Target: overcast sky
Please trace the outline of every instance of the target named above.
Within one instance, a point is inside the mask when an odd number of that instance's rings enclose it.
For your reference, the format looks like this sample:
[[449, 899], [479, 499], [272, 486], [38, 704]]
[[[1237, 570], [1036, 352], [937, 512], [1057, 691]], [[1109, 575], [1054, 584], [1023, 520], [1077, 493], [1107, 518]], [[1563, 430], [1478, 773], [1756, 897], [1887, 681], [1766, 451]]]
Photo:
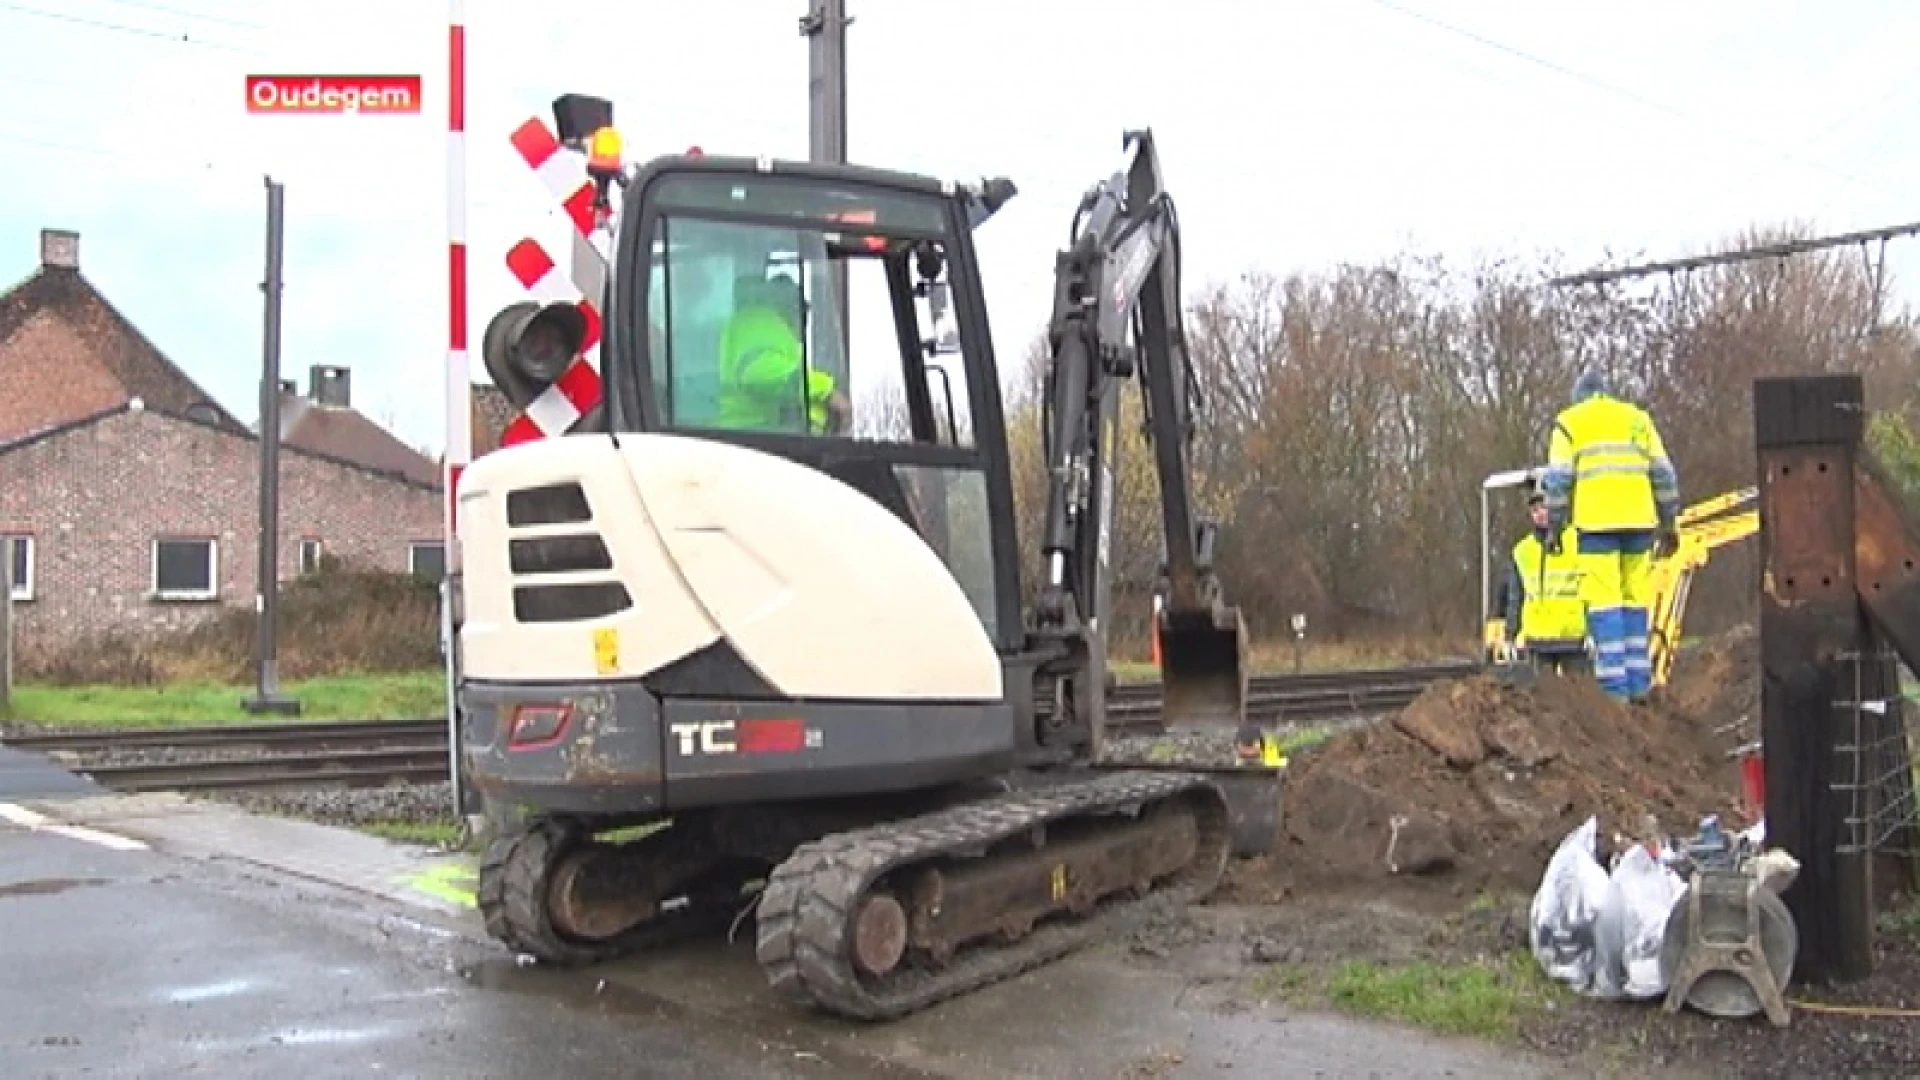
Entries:
[[[1118, 165], [1122, 129], [1154, 126], [1184, 227], [1188, 291], [1254, 267], [1283, 272], [1418, 250], [1460, 259], [1554, 248], [1569, 266], [1707, 251], [1752, 222], [1797, 220], [1835, 232], [1920, 220], [1920, 203], [1895, 194], [1920, 187], [1920, 77], [1905, 68], [1920, 37], [1920, 5], [1884, 0], [1544, 3], [1539, 0], [969, 0], [850, 0], [850, 149], [853, 160], [960, 178], [1006, 173], [1023, 192], [981, 235], [997, 347], [1015, 358], [1047, 315], [1051, 264], [1080, 190]], [[266, 171], [288, 184], [285, 374], [304, 383], [310, 364], [351, 366], [356, 402], [418, 444], [441, 445], [445, 314], [445, 15], [437, 0], [4, 0], [0, 15], [0, 285], [32, 272], [40, 227], [80, 230], [83, 271], [160, 346], [241, 416], [256, 413]], [[611, 97], [633, 157], [686, 148], [803, 158], [807, 147], [807, 47], [796, 28], [805, 0], [574, 0], [547, 4], [468, 0], [473, 340], [493, 310], [520, 297], [501, 260], [509, 244], [530, 233], [559, 254], [567, 228], [505, 140], [514, 126], [569, 90]], [[244, 106], [246, 73], [423, 73], [427, 107], [412, 117], [249, 117]], [[1920, 282], [1920, 240], [1894, 246], [1893, 271]]]

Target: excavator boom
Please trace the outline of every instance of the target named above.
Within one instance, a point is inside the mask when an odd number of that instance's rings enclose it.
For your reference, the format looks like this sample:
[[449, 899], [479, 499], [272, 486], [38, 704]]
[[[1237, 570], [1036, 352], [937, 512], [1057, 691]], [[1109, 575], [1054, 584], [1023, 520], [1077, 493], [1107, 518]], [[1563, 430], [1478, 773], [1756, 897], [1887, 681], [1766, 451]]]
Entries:
[[1127, 133], [1128, 166], [1088, 191], [1076, 212], [1071, 245], [1057, 257], [1047, 385], [1049, 486], [1037, 631], [1072, 644], [1067, 654], [1080, 659], [1075, 698], [1097, 741], [1104, 712], [1099, 699], [1111, 603], [1110, 535], [1117, 498], [1117, 434], [1121, 391], [1128, 378], [1138, 378], [1159, 490], [1165, 560], [1161, 569], [1164, 602], [1153, 631], [1160, 637], [1164, 716], [1170, 726], [1240, 727], [1245, 719], [1244, 629], [1239, 610], [1225, 605], [1213, 562], [1214, 526], [1197, 513], [1190, 456], [1195, 398], [1183, 324], [1180, 288], [1180, 235], [1174, 203], [1164, 188], [1152, 133], [1144, 130]]
[[1655, 686], [1667, 685], [1681, 638], [1692, 581], [1697, 571], [1706, 565], [1715, 550], [1754, 535], [1760, 528], [1757, 488], [1748, 487], [1706, 499], [1685, 508], [1675, 521], [1681, 545], [1670, 558], [1655, 561], [1651, 576], [1649, 655]]

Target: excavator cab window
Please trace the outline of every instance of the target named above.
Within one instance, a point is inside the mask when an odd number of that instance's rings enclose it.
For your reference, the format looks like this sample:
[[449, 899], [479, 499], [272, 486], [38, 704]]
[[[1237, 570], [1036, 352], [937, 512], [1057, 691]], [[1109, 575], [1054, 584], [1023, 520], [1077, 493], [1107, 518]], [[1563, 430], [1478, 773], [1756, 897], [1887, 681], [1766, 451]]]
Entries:
[[779, 175], [692, 171], [658, 177], [641, 194], [646, 262], [643, 306], [647, 332], [639, 358], [650, 399], [643, 426], [752, 445], [822, 469], [872, 497], [911, 525], [946, 563], [993, 637], [1002, 638], [1001, 609], [1017, 610], [1017, 600], [1003, 599], [996, 564], [1011, 557], [1012, 536], [1001, 536], [988, 509], [993, 460], [974, 443], [976, 389], [993, 376], [987, 351], [971, 347], [956, 288], [953, 232], [960, 218], [942, 195]]

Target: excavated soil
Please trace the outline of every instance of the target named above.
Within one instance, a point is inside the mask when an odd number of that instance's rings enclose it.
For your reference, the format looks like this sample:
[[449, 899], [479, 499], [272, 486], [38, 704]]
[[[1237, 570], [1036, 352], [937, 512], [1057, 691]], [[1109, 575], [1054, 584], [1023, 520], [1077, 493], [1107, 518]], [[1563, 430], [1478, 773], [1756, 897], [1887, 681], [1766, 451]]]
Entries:
[[1548, 674], [1525, 686], [1508, 686], [1487, 675], [1432, 686], [1391, 721], [1342, 735], [1301, 756], [1288, 772], [1283, 846], [1275, 855], [1236, 866], [1223, 900], [1267, 904], [1294, 894], [1345, 892], [1394, 897], [1422, 908], [1476, 895], [1532, 890], [1560, 838], [1590, 815], [1599, 815], [1602, 837], [1637, 839], [1653, 827], [1665, 835], [1690, 835], [1701, 816], [1717, 812], [1728, 824], [1744, 824], [1737, 767], [1726, 753], [1742, 741], [1738, 731], [1719, 731], [1725, 711], [1703, 684], [1678, 680], [1664, 700], [1645, 707], [1622, 706], [1606, 698], [1592, 681]]
[[[1590, 814], [1599, 816], [1603, 848], [1638, 839], [1652, 822], [1666, 835], [1690, 836], [1703, 815], [1716, 812], [1732, 827], [1749, 823], [1733, 750], [1759, 736], [1758, 641], [1744, 628], [1680, 651], [1670, 684], [1646, 707], [1618, 706], [1587, 680], [1543, 676], [1529, 686], [1505, 686], [1488, 676], [1435, 685], [1400, 714], [1298, 754], [1288, 770], [1282, 844], [1273, 856], [1236, 863], [1211, 902], [1140, 930], [1128, 951], [1154, 967], [1193, 966], [1195, 978], [1242, 977], [1262, 996], [1291, 970], [1330, 972], [1346, 961], [1451, 963], [1511, 954], [1527, 947], [1527, 905], [1556, 844]], [[1690, 1011], [1668, 1016], [1653, 1006], [1562, 998], [1522, 1023], [1520, 1041], [1581, 1067], [1682, 1076], [1920, 1075], [1920, 1017], [1796, 1012], [1792, 1027], [1777, 1032], [1761, 1022], [1718, 1022]], [[1883, 936], [1880, 967], [1871, 981], [1845, 988], [1795, 991], [1824, 1002], [1920, 1009], [1920, 908], [1914, 908], [1901, 932]]]

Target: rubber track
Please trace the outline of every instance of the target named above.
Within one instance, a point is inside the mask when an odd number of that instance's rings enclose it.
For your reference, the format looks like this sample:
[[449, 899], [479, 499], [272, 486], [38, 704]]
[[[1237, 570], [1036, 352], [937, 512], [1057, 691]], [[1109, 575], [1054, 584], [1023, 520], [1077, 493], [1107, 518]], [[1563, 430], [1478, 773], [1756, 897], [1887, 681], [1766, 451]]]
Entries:
[[[789, 1000], [853, 1018], [871, 1020], [895, 1018], [1016, 975], [1063, 956], [1115, 930], [1131, 916], [1204, 898], [1219, 882], [1228, 858], [1227, 813], [1223, 797], [1204, 775], [1144, 772], [1114, 774], [1035, 791], [1016, 792], [898, 822], [836, 834], [800, 847], [771, 873], [758, 905], [757, 957], [773, 988]], [[1094, 812], [1120, 810], [1203, 791], [1211, 795], [1211, 806], [1200, 814], [1199, 853], [1195, 861], [1168, 884], [1135, 901], [1123, 890], [1084, 918], [1036, 925], [1026, 937], [1006, 947], [976, 944], [963, 949], [939, 971], [898, 970], [883, 987], [870, 986], [851, 966], [851, 915], [857, 901], [878, 878], [896, 868], [945, 855], [975, 851], [1048, 822]]]
[[[489, 848], [481, 866], [476, 898], [488, 934], [510, 949], [549, 964], [584, 967], [698, 935], [716, 925], [725, 925], [735, 912], [698, 894], [687, 904], [643, 922], [603, 942], [582, 942], [565, 937], [550, 923], [545, 906], [545, 872], [554, 852], [570, 843], [569, 829], [544, 821], [519, 834], [497, 840]], [[663, 849], [670, 829], [640, 842], [658, 841]]]

